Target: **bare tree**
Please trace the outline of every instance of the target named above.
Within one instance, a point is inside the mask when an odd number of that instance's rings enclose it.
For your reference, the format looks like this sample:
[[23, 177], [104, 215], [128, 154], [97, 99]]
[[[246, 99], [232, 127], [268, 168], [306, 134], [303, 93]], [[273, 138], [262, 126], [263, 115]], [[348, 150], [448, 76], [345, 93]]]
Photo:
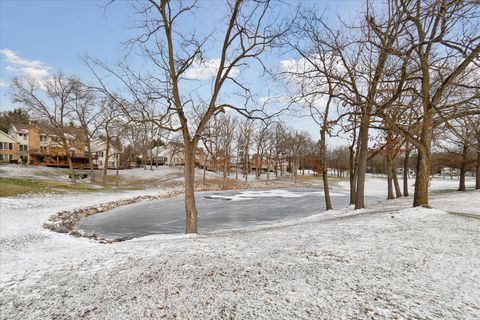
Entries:
[[102, 172], [102, 183], [105, 188], [108, 184], [108, 176], [109, 162], [111, 158], [117, 157], [117, 152], [111, 152], [116, 150], [113, 145], [113, 141], [116, 135], [116, 132], [120, 131], [122, 126], [119, 122], [119, 110], [116, 105], [116, 101], [112, 99], [107, 99], [102, 102], [103, 106], [102, 109], [102, 123], [100, 127], [101, 132], [100, 132], [103, 137], [103, 141], [105, 144], [104, 156], [104, 160]]
[[434, 129], [449, 120], [463, 117], [467, 115], [480, 113], [479, 108], [469, 108], [471, 102], [478, 98], [478, 90], [470, 90], [475, 87], [474, 78], [466, 76], [466, 73], [472, 73], [479, 64], [478, 59], [480, 51], [480, 39], [478, 35], [480, 30], [478, 4], [474, 1], [448, 1], [444, 0], [433, 2], [418, 0], [393, 0], [389, 3], [402, 12], [402, 23], [404, 32], [399, 38], [405, 40], [396, 42], [395, 48], [390, 51], [399, 56], [409, 53], [410, 73], [414, 76], [409, 87], [418, 97], [420, 105], [418, 109], [419, 127], [419, 137], [412, 135], [404, 125], [382, 113], [393, 129], [401, 133], [416, 147], [418, 156], [413, 206], [428, 206], [428, 191], [430, 168], [431, 149]]
[[[328, 183], [327, 154], [327, 146], [326, 139], [336, 121], [329, 120], [330, 113], [335, 100], [342, 93], [338, 91], [340, 80], [345, 80], [345, 70], [341, 66], [339, 52], [324, 35], [331, 30], [326, 30], [322, 17], [313, 11], [307, 11], [301, 15], [301, 19], [295, 24], [294, 41], [289, 42], [289, 46], [299, 55], [299, 59], [295, 67], [284, 72], [289, 77], [297, 79], [297, 93], [294, 98], [295, 102], [307, 107], [310, 115], [320, 128], [320, 161], [325, 199], [326, 210], [332, 209]], [[331, 34], [334, 39], [338, 36]]]
[[69, 132], [70, 125], [68, 121], [71, 108], [68, 107], [74, 103], [77, 98], [75, 94], [75, 89], [78, 84], [78, 80], [72, 77], [65, 77], [62, 73], [58, 73], [49, 80], [43, 83], [30, 79], [24, 80], [14, 79], [12, 83], [12, 98], [13, 102], [25, 106], [36, 118], [45, 122], [52, 131], [51, 136], [52, 140], [60, 144], [66, 156], [70, 172], [70, 177], [72, 185], [76, 183], [74, 168], [72, 160], [72, 150], [76, 136], [76, 132]]
[[265, 122], [260, 122], [254, 131], [253, 137], [253, 141], [255, 146], [255, 175], [256, 179], [260, 179], [263, 169], [264, 161], [267, 154], [269, 133], [271, 122]]
[[73, 83], [73, 89], [72, 93], [75, 97], [71, 104], [67, 105], [70, 120], [78, 124], [83, 133], [86, 148], [88, 153], [90, 172], [90, 179], [93, 184], [95, 181], [94, 168], [92, 147], [91, 144], [94, 137], [102, 125], [102, 111], [100, 107], [97, 103], [98, 101], [94, 91], [78, 81]]
[[[141, 34], [132, 41], [132, 45], [137, 45], [152, 67], [153, 72], [135, 72], [125, 64], [119, 73], [101, 63], [96, 64], [116, 76], [129, 91], [129, 96], [124, 98], [132, 109], [128, 112], [142, 117], [142, 110], [148, 107], [157, 108], [156, 115], [143, 120], [154, 122], [163, 129], [182, 132], [185, 150], [185, 193], [186, 233], [197, 233], [197, 212], [194, 194], [195, 156], [198, 143], [210, 119], [227, 108], [233, 109], [243, 114], [250, 115], [252, 110], [247, 110], [247, 104], [241, 106], [237, 103], [228, 103], [223, 93], [227, 83], [237, 87], [247, 98], [247, 102], [252, 102], [250, 89], [236, 75], [240, 70], [244, 70], [253, 62], [261, 62], [260, 58], [265, 51], [274, 44], [276, 40], [284, 34], [286, 28], [278, 27], [281, 21], [272, 15], [266, 14], [272, 11], [270, 1], [247, 2], [240, 0], [227, 3], [227, 13], [225, 29], [216, 28], [215, 33], [222, 39], [217, 58], [209, 61], [211, 85], [209, 94], [201, 97], [199, 92], [194, 93], [186, 84], [190, 75], [197, 68], [206, 68], [207, 48], [213, 39], [220, 39], [212, 34], [203, 37], [185, 29], [182, 23], [183, 19], [193, 18], [199, 2], [188, 3], [163, 0], [149, 0], [141, 3], [135, 3], [137, 13], [141, 16]], [[90, 64], [104, 90], [107, 85], [94, 66]], [[198, 121], [193, 121], [192, 116], [197, 117]], [[210, 55], [214, 50], [207, 50]], [[202, 109], [201, 117], [197, 116]], [[209, 46], [215, 48], [219, 46]]]
[[232, 146], [235, 134], [237, 123], [236, 119], [229, 115], [226, 115], [220, 118], [220, 133], [221, 131], [220, 140], [220, 145], [222, 146], [222, 150], [221, 155], [223, 159], [223, 188], [226, 189], [227, 185], [228, 176], [230, 171], [231, 159], [233, 155], [233, 150]]
[[240, 158], [240, 162], [243, 166], [243, 171], [245, 182], [248, 182], [248, 176], [250, 172], [250, 151], [254, 130], [254, 122], [249, 119], [245, 119], [240, 123], [239, 127], [241, 133], [238, 138], [239, 139], [238, 148], [237, 153], [238, 151], [238, 157]]

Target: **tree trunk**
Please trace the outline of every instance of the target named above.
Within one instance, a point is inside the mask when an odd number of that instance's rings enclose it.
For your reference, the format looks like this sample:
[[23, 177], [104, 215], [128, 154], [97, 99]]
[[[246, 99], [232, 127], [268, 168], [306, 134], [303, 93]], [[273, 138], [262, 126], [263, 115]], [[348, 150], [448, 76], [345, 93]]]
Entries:
[[109, 143], [109, 139], [107, 136], [106, 142], [105, 159], [103, 171], [103, 186], [105, 187], [107, 186], [108, 170], [108, 161], [110, 156], [109, 154], [109, 150], [110, 146]]
[[480, 189], [480, 140], [479, 143], [477, 145], [477, 151], [476, 168], [476, 178], [475, 189]]
[[464, 142], [462, 150], [462, 156], [460, 169], [459, 186], [458, 191], [466, 191], [465, 180], [466, 170], [468, 151], [468, 144]]
[[275, 177], [278, 178], [278, 154], [275, 160]]
[[294, 167], [294, 183], [297, 184], [297, 180], [298, 164], [298, 159], [294, 159], [293, 165]]
[[352, 205], [355, 204], [355, 193], [356, 195], [355, 189], [356, 185], [355, 164], [355, 156], [354, 145], [352, 144], [349, 148], [349, 171], [350, 191], [350, 203], [348, 204]]
[[396, 170], [395, 161], [395, 157], [392, 161], [392, 173], [393, 181], [395, 189], [395, 193], [397, 198], [402, 197], [402, 194], [398, 179], [397, 173]]
[[195, 145], [191, 142], [185, 144], [185, 165], [184, 169], [185, 177], [185, 200], [186, 222], [186, 234], [194, 234], [198, 233], [197, 218], [197, 211], [196, 207], [194, 191], [195, 175]]
[[331, 202], [329, 190], [328, 179], [327, 170], [322, 170], [322, 176], [324, 191], [325, 202], [325, 206], [326, 210], [332, 210], [333, 208]]
[[386, 157], [387, 175], [387, 187], [388, 185], [387, 192], [387, 199], [393, 199], [395, 198], [393, 192], [393, 176], [392, 167], [393, 169], [392, 161], [390, 156], [388, 156]]
[[153, 153], [151, 148], [150, 151], [150, 170], [153, 171]]
[[226, 189], [227, 187], [227, 175], [229, 160], [227, 160], [227, 152], [225, 152], [224, 160], [223, 173], [223, 189]]
[[268, 152], [267, 161], [267, 181], [271, 180], [270, 179], [270, 174], [271, 158], [271, 151]]
[[249, 166], [249, 159], [248, 152], [245, 152], [245, 161], [244, 159], [245, 163], [245, 182], [248, 183]]
[[358, 154], [358, 161], [356, 167], [356, 176], [357, 174], [355, 201], [355, 209], [365, 208], [364, 196], [365, 186], [365, 179], [367, 163], [368, 153], [368, 132], [370, 119], [369, 116], [369, 108], [362, 116], [360, 129], [359, 136], [359, 140], [360, 146]]
[[90, 175], [90, 179], [91, 183], [94, 183], [95, 181], [93, 165], [93, 159], [91, 147], [90, 139], [87, 138], [86, 142], [86, 146], [88, 150], [89, 154], [89, 159]]
[[[326, 132], [327, 128], [325, 119], [320, 132], [320, 150], [322, 177], [324, 190], [325, 206], [326, 210], [334, 209], [332, 207], [329, 190], [327, 168], [327, 161], [326, 136]], [[328, 116], [328, 108], [327, 106], [325, 118]]]
[[407, 143], [407, 148], [403, 164], [403, 193], [405, 197], [409, 195], [408, 185], [409, 169], [409, 160], [410, 152], [408, 144]]
[[259, 179], [261, 177], [263, 169], [263, 155], [260, 157], [258, 171], [258, 175], [257, 179]]
[[238, 176], [239, 164], [239, 160], [238, 149], [237, 152], [236, 159], [235, 174], [235, 179], [238, 180]]
[[424, 117], [422, 125], [422, 130], [420, 138], [421, 146], [419, 149], [417, 146], [418, 153], [417, 172], [415, 184], [415, 191], [413, 205], [414, 207], [419, 206], [429, 207], [428, 198], [428, 192], [430, 172], [430, 167], [431, 147], [433, 132], [432, 116], [429, 109], [427, 107], [424, 111]]
[[116, 155], [116, 168], [115, 181], [115, 185], [117, 189], [119, 185], [118, 181], [119, 175], [120, 156], [119, 158], [120, 154], [119, 151]]
[[429, 207], [428, 202], [428, 188], [429, 184], [430, 162], [430, 156], [429, 152], [422, 149], [423, 148], [418, 148], [418, 158], [416, 170], [417, 171], [415, 183], [414, 201], [413, 204], [414, 207], [419, 206]]
[[206, 179], [207, 163], [207, 159], [206, 156], [204, 161], [203, 176], [203, 184], [205, 187], [206, 183]]
[[75, 170], [74, 169], [72, 160], [71, 155], [69, 151], [67, 151], [67, 160], [69, 167], [71, 183], [74, 184], [76, 184]]

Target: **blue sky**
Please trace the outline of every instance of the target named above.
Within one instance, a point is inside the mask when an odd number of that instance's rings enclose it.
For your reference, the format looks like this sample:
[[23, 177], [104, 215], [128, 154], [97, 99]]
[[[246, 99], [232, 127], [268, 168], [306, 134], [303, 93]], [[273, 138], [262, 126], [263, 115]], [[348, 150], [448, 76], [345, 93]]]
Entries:
[[[135, 31], [130, 27], [134, 24], [131, 7], [128, 1], [120, 0], [105, 9], [106, 1], [88, 0], [0, 0], [0, 111], [13, 108], [8, 94], [11, 77], [30, 75], [38, 77], [47, 77], [60, 70], [67, 74], [75, 74], [81, 77], [91, 77], [80, 57], [87, 54], [111, 63], [119, 60], [125, 50], [121, 43], [128, 39]], [[219, 24], [218, 18], [223, 1], [200, 0], [201, 9], [196, 18], [185, 22], [185, 28], [206, 31], [216, 27], [214, 23]], [[306, 1], [305, 6], [315, 5], [321, 10], [328, 9], [327, 13], [328, 19], [335, 23], [337, 14], [345, 18], [353, 14], [363, 1]], [[313, 133], [317, 129], [307, 120], [298, 120], [297, 124], [301, 127], [308, 126]], [[280, 61], [283, 57], [275, 57]], [[217, 58], [213, 56], [209, 59]]]

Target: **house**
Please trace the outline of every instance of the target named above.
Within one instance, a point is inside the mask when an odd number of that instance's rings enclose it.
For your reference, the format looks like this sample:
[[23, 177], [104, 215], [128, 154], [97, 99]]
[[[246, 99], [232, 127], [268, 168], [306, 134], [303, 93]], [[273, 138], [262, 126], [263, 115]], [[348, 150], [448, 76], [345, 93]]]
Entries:
[[444, 167], [441, 167], [438, 173], [439, 174], [443, 176], [451, 176], [451, 177], [455, 176], [459, 176], [460, 174], [460, 169], [458, 168], [447, 167], [443, 166]]
[[11, 124], [9, 130], [9, 135], [13, 137], [19, 144], [18, 154], [20, 162], [27, 164], [38, 166], [61, 167], [65, 168], [69, 166], [67, 159], [67, 150], [70, 154], [74, 168], [79, 169], [84, 169], [89, 167], [89, 161], [85, 154], [85, 145], [82, 133], [79, 129], [73, 126], [65, 128], [66, 133], [64, 135], [69, 146], [68, 151], [60, 142], [60, 138], [53, 129], [45, 125], [36, 123], [31, 123], [27, 124]]
[[274, 163], [269, 163], [268, 159], [264, 158], [262, 160], [258, 154], [253, 154], [251, 158], [249, 166], [250, 170], [257, 172], [257, 168], [260, 172], [269, 172], [267, 171], [273, 172], [275, 168], [274, 167]]
[[[108, 147], [109, 150], [108, 155], [108, 160], [107, 159], [107, 143], [100, 139], [95, 139], [90, 143], [91, 147], [91, 152], [94, 157], [92, 161], [95, 167], [102, 168], [104, 167], [106, 162], [108, 161], [107, 165], [107, 168], [116, 169], [119, 165], [119, 160], [120, 150], [111, 144]], [[86, 153], [87, 158], [89, 153]]]
[[184, 147], [182, 143], [176, 142], [169, 142], [167, 145], [154, 147], [147, 155], [147, 163], [150, 163], [153, 159], [153, 163], [157, 165], [167, 165], [171, 166], [184, 165], [185, 163], [185, 158]]
[[[151, 149], [146, 155], [146, 163], [152, 163], [156, 165], [163, 165], [174, 166], [185, 165], [185, 153], [183, 144], [179, 142], [172, 141], [163, 146], [158, 146]], [[195, 158], [195, 166], [200, 167], [204, 164], [205, 158], [204, 150], [201, 148], [197, 148]], [[142, 155], [138, 158], [142, 159]]]
[[205, 162], [201, 162], [199, 167], [203, 168], [206, 165], [207, 170], [214, 171], [222, 171], [226, 168], [224, 167], [227, 166], [227, 172], [235, 172], [235, 167], [236, 169], [235, 163], [232, 162], [232, 157], [225, 157], [225, 152], [222, 150], [220, 150], [217, 155], [214, 159], [209, 159]]
[[29, 156], [28, 152], [29, 148], [29, 125], [21, 124], [11, 124], [9, 130], [8, 134], [18, 143], [18, 158], [20, 162], [25, 164], [29, 162]]
[[0, 163], [18, 162], [19, 158], [19, 144], [14, 137], [2, 131], [0, 131]]

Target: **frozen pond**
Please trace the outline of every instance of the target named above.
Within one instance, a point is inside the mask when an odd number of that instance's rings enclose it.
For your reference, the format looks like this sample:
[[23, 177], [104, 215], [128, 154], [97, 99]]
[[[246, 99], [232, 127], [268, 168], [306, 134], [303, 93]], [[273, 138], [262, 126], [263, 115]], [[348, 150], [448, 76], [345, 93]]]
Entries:
[[[196, 194], [196, 200], [198, 213], [199, 233], [207, 233], [213, 231], [223, 230], [262, 224], [268, 224], [305, 217], [325, 211], [323, 191], [315, 190], [296, 190], [260, 190], [213, 192], [200, 192]], [[135, 238], [157, 234], [165, 234], [184, 233], [185, 227], [184, 199], [182, 195], [177, 198], [139, 203], [117, 208], [105, 213], [96, 214], [80, 221], [76, 228], [108, 238]], [[349, 198], [348, 194], [337, 193], [331, 192], [332, 207], [337, 208], [348, 206]], [[369, 197], [367, 201], [372, 201], [378, 198]]]

